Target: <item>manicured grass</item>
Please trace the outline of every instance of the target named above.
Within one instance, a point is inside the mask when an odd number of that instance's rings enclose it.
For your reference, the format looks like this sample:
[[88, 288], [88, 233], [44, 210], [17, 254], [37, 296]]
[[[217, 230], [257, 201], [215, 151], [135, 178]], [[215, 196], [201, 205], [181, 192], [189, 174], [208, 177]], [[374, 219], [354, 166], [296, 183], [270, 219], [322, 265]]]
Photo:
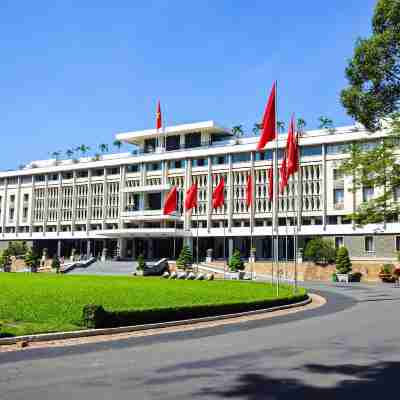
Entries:
[[[169, 307], [238, 303], [276, 298], [276, 288], [266, 283], [254, 283], [235, 281], [170, 281], [159, 278], [90, 276], [47, 275], [43, 274], [9, 274], [1, 273], [0, 278], [0, 335], [17, 335], [83, 329], [81, 318], [83, 307], [88, 304], [102, 305], [108, 311], [159, 309]], [[285, 285], [281, 285], [280, 296], [285, 297], [293, 295], [292, 287]]]

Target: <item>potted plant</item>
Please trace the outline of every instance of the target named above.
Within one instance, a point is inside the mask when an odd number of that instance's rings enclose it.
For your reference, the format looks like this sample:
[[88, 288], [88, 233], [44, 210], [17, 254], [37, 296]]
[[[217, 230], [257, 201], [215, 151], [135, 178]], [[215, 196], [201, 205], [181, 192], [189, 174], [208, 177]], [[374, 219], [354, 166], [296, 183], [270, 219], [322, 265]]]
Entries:
[[58, 257], [59, 256], [54, 256], [52, 260], [52, 264], [50, 265], [53, 267], [51, 268], [55, 270], [57, 274], [60, 272], [60, 261]]
[[392, 264], [384, 264], [381, 269], [379, 273], [379, 278], [383, 281], [381, 282], [391, 283], [395, 281], [395, 279], [393, 276], [394, 265]]
[[32, 248], [30, 248], [25, 255], [24, 258], [25, 263], [27, 267], [29, 267], [32, 273], [36, 273], [38, 269], [38, 266], [40, 258]]
[[185, 245], [182, 249], [176, 263], [177, 268], [185, 270], [189, 268], [193, 263], [193, 258], [192, 253], [189, 246]]
[[137, 264], [138, 264], [136, 268], [136, 273], [142, 274], [143, 271], [146, 266], [146, 263], [143, 254], [140, 254], [137, 259]]
[[338, 249], [336, 257], [336, 269], [337, 273], [336, 274], [338, 282], [343, 281], [349, 282], [352, 279], [350, 279], [352, 268], [352, 263], [351, 263], [348, 251], [346, 247], [343, 246]]
[[233, 253], [229, 260], [229, 261], [228, 265], [230, 270], [238, 273], [238, 278], [243, 280], [245, 272], [244, 271], [245, 267], [244, 263], [241, 259], [241, 255], [239, 250], [236, 249]]

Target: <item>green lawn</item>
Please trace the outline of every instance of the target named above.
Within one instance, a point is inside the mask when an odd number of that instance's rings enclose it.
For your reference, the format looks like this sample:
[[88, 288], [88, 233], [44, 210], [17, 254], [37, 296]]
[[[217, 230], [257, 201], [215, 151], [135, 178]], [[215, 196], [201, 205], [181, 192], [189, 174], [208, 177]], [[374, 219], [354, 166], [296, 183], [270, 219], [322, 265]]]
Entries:
[[[275, 298], [276, 289], [269, 284], [263, 283], [253, 283], [234, 281], [169, 281], [158, 278], [91, 276], [48, 275], [42, 274], [11, 274], [1, 273], [0, 278], [0, 335], [18, 335], [47, 332], [83, 329], [81, 322], [82, 310], [85, 305], [90, 304], [102, 305], [105, 309], [110, 311], [148, 309], [179, 306], [220, 304], [225, 303], [235, 303]], [[290, 296], [293, 292], [290, 286], [283, 285], [280, 292], [281, 296]]]

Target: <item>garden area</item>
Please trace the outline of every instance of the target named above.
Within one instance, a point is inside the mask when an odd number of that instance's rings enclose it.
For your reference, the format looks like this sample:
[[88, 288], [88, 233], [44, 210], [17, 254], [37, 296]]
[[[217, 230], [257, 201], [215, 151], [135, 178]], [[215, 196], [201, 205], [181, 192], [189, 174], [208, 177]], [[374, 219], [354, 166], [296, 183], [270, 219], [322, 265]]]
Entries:
[[[0, 282], [0, 336], [12, 336], [36, 333], [77, 330], [92, 327], [131, 325], [142, 323], [181, 319], [263, 308], [304, 300], [307, 296], [304, 289], [299, 289], [295, 294], [293, 286], [281, 285], [280, 296], [276, 298], [276, 288], [270, 284], [238, 281], [191, 281], [136, 277], [73, 276], [54, 274], [39, 274], [21, 273], [19, 274], [2, 274]], [[101, 323], [88, 319], [88, 314], [96, 319], [96, 309], [100, 309]], [[104, 309], [111, 319], [104, 321]], [[85, 308], [87, 314], [83, 318]]]

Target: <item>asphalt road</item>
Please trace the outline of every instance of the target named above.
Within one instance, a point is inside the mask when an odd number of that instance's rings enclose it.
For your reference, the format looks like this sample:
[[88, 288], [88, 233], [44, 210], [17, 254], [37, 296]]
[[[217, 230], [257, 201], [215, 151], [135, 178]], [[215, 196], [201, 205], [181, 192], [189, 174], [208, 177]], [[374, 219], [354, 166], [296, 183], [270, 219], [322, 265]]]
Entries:
[[281, 317], [195, 331], [131, 339], [110, 343], [96, 343], [72, 347], [45, 349], [32, 349], [11, 353], [0, 353], [0, 400], [91, 399], [133, 400], [160, 399], [272, 399], [378, 399], [383, 396], [397, 397], [400, 390], [400, 288], [380, 285], [373, 287], [361, 284], [348, 287], [313, 285], [314, 291], [326, 296], [329, 304], [317, 309]]

